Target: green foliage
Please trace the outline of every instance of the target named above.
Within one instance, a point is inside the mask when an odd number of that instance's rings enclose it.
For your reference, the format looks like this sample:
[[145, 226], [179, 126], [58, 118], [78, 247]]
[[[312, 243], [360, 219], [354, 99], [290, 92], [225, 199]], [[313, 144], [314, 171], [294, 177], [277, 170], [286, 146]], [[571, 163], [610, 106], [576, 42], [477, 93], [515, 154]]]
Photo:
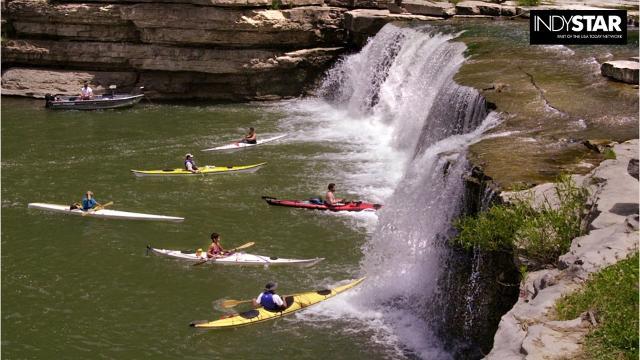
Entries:
[[561, 320], [575, 319], [586, 310], [595, 313], [599, 324], [587, 337], [584, 351], [589, 358], [598, 359], [631, 359], [635, 360], [639, 358], [638, 345], [638, 308], [638, 265], [639, 257], [637, 252], [631, 257], [605, 269], [592, 276], [582, 291], [570, 295], [559, 300], [555, 307]]
[[616, 159], [616, 155], [614, 150], [610, 148], [606, 148], [603, 153], [605, 159]]
[[276, 10], [280, 9], [281, 5], [282, 5], [280, 0], [272, 0], [271, 8], [272, 10]]
[[520, 6], [536, 6], [540, 5], [541, 0], [517, 0], [517, 4]]
[[556, 193], [560, 204], [555, 208], [547, 201], [537, 208], [532, 207], [533, 197], [514, 199], [511, 204], [493, 206], [487, 211], [474, 216], [460, 218], [453, 224], [460, 233], [451, 241], [457, 245], [467, 249], [477, 246], [487, 251], [516, 251], [523, 256], [540, 264], [554, 264], [560, 255], [568, 251], [572, 239], [584, 233], [582, 223], [585, 213], [584, 208], [588, 198], [588, 192], [584, 189], [575, 185], [569, 176], [560, 176], [556, 185]]

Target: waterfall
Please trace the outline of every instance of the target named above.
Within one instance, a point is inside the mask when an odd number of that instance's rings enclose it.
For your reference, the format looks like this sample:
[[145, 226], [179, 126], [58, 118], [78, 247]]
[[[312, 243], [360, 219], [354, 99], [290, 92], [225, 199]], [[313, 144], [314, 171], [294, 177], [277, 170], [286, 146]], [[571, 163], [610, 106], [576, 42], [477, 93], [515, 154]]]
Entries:
[[359, 163], [340, 174], [342, 182], [359, 189], [359, 193], [385, 202], [363, 248], [362, 273], [368, 277], [355, 298], [349, 300], [368, 310], [374, 310], [392, 339], [396, 339], [404, 355], [428, 359], [445, 359], [454, 357], [448, 342], [443, 340], [443, 330], [451, 317], [450, 310], [464, 313], [461, 327], [471, 328], [475, 319], [473, 297], [478, 295], [476, 286], [461, 297], [468, 309], [451, 309], [442, 285], [451, 275], [448, 269], [452, 256], [447, 240], [455, 234], [451, 223], [462, 211], [465, 191], [464, 176], [470, 169], [465, 154], [469, 145], [479, 140], [481, 134], [499, 123], [498, 115], [489, 112], [485, 99], [474, 89], [456, 84], [453, 77], [464, 61], [465, 44], [454, 41], [458, 34], [443, 32], [433, 27], [409, 28], [388, 24], [358, 53], [344, 57], [328, 72], [318, 92], [319, 98], [298, 101], [289, 111], [304, 114], [296, 121], [305, 122], [305, 133], [308, 139], [349, 142], [342, 158], [360, 159]]

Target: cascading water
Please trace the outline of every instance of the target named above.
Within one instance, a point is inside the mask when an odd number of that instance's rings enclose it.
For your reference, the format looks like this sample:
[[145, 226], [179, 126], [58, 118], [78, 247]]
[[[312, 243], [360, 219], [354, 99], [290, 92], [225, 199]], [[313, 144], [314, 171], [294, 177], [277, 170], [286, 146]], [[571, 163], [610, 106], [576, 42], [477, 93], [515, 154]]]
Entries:
[[[429, 27], [415, 29], [386, 25], [359, 53], [342, 58], [329, 72], [319, 90], [320, 98], [297, 101], [290, 108], [294, 124], [304, 123], [304, 136], [308, 139], [347, 143], [345, 151], [357, 163], [338, 175], [343, 184], [374, 200], [384, 200], [385, 206], [379, 213], [378, 222], [369, 229], [370, 236], [363, 249], [362, 273], [369, 278], [349, 302], [376, 314], [376, 324], [387, 331], [387, 337], [395, 340], [404, 355], [430, 359], [452, 358], [446, 342], [441, 341], [443, 324], [450, 318], [440, 284], [447, 281], [447, 260], [451, 253], [446, 241], [453, 235], [452, 221], [461, 213], [465, 188], [463, 176], [468, 169], [465, 153], [468, 146], [479, 139], [482, 133], [498, 123], [498, 117], [488, 111], [484, 99], [476, 90], [455, 84], [453, 77], [464, 61], [464, 44], [452, 41], [458, 34], [446, 34]], [[467, 316], [465, 326], [470, 327], [475, 317]], [[333, 312], [346, 312], [344, 304]], [[467, 299], [466, 303], [473, 304], [473, 299]]]

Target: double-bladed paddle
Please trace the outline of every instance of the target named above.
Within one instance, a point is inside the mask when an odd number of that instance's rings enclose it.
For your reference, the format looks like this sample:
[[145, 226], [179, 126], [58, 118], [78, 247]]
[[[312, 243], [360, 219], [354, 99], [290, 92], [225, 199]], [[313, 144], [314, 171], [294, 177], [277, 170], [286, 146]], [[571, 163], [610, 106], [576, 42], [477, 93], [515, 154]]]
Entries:
[[[238, 250], [245, 249], [254, 245], [256, 243], [254, 242], [250, 242], [229, 250], [226, 250], [231, 253], [232, 252], [234, 252]], [[213, 258], [207, 259], [197, 263], [193, 264], [193, 266], [197, 266], [205, 263], [211, 260], [215, 260], [216, 259], [215, 257]]]
[[111, 201], [101, 205], [98, 205], [95, 207], [86, 211], [81, 212], [81, 216], [86, 216], [89, 214], [102, 209], [113, 204], [115, 202]]

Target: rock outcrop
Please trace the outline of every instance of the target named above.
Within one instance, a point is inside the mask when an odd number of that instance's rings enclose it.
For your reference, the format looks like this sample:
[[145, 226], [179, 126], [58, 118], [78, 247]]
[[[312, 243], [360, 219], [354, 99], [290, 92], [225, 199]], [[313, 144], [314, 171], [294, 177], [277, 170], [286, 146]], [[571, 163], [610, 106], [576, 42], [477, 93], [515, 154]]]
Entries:
[[392, 13], [388, 10], [357, 9], [345, 13], [344, 25], [349, 34], [350, 42], [358, 46], [364, 45], [367, 39], [377, 33], [382, 27], [388, 23], [396, 21], [410, 22], [415, 21], [431, 21], [442, 20], [442, 17], [433, 17], [421, 15], [403, 14], [398, 14]]
[[606, 62], [601, 65], [601, 74], [615, 80], [631, 84], [639, 84], [639, 78], [640, 64], [636, 61], [626, 60], [620, 60], [616, 61], [612, 61]]
[[[300, 96], [339, 55], [349, 43], [359, 46], [388, 22], [435, 19], [417, 15], [393, 15], [388, 12], [386, 0], [328, 0], [326, 4], [323, 0], [219, 0], [101, 1], [77, 2], [73, 0], [53, 3], [39, 0], [14, 0], [7, 4], [3, 17], [2, 61], [4, 70], [2, 81], [3, 94], [41, 97], [46, 93], [75, 94], [83, 81], [88, 79], [97, 89], [116, 81], [121, 89], [144, 86], [150, 98], [183, 99], [193, 98], [236, 101]], [[348, 8], [373, 8], [349, 12]], [[347, 41], [348, 33], [354, 41]]]
[[456, 15], [475, 15], [498, 16], [516, 16], [516, 7], [512, 6], [502, 5], [494, 3], [482, 1], [476, 1], [472, 0], [470, 1], [464, 1], [460, 2], [455, 5]]
[[[569, 252], [559, 258], [559, 269], [542, 270], [528, 274], [525, 284], [521, 286], [521, 297], [513, 308], [503, 316], [494, 339], [494, 346], [486, 359], [563, 359], [570, 358], [579, 352], [585, 334], [591, 329], [593, 321], [587, 316], [569, 321], [555, 321], [553, 314], [556, 301], [562, 296], [577, 290], [587, 280], [589, 275], [628, 256], [638, 250], [638, 182], [627, 170], [630, 161], [638, 158], [638, 139], [615, 145], [614, 150], [617, 156], [615, 160], [605, 160], [589, 174], [583, 178], [583, 185], [595, 189], [597, 209], [600, 213], [591, 224], [593, 230], [587, 235], [574, 239]], [[549, 194], [549, 185], [545, 185], [533, 191], [538, 194]]]

